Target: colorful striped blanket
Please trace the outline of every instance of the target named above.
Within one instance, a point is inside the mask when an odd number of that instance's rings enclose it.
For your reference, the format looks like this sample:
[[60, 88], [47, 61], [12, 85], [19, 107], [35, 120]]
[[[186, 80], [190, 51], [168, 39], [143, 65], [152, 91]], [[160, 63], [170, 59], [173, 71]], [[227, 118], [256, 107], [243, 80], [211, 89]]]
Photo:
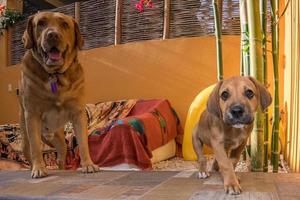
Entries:
[[[89, 145], [91, 157], [94, 162], [100, 166], [112, 166], [123, 163], [134, 164], [142, 169], [151, 169], [151, 151], [165, 144], [172, 139], [176, 138], [181, 141], [183, 135], [179, 120], [175, 112], [172, 108], [167, 100], [126, 100], [120, 101], [91, 104], [87, 104], [86, 109], [88, 124]], [[21, 138], [19, 124], [8, 124], [0, 126], [0, 159], [15, 160], [22, 165], [28, 167], [28, 162], [21, 151]], [[66, 162], [66, 169], [74, 169], [78, 167], [80, 162], [79, 152], [75, 135], [71, 123], [68, 123], [65, 128], [65, 137], [68, 148]], [[43, 154], [44, 160], [48, 168], [53, 169], [57, 169], [56, 158], [56, 150], [43, 143]], [[180, 147], [180, 142], [177, 145]]]

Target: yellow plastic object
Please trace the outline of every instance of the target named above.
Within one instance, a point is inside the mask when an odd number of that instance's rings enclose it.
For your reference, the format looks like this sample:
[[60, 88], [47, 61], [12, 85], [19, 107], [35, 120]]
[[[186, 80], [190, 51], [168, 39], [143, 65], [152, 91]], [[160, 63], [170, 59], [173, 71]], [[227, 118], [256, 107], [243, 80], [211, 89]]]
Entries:
[[191, 104], [187, 115], [184, 132], [183, 145], [182, 151], [184, 160], [197, 160], [197, 157], [194, 151], [192, 141], [192, 132], [194, 127], [199, 120], [200, 117], [202, 113], [206, 108], [206, 103], [208, 99], [208, 98], [215, 86], [216, 85], [211, 85], [200, 92], [196, 97]]

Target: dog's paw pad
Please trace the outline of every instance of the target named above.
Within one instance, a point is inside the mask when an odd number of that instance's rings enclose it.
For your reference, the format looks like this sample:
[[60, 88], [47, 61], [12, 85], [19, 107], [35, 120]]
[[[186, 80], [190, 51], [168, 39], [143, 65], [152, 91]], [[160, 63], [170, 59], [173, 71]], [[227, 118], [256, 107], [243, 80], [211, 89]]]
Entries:
[[34, 169], [31, 171], [31, 177], [34, 178], [40, 178], [44, 177], [48, 175], [47, 169], [44, 167], [40, 168]]
[[205, 172], [198, 172], [198, 178], [201, 179], [205, 179], [209, 177], [209, 173]]
[[100, 171], [100, 170], [99, 166], [92, 164], [84, 166], [83, 165], [81, 171], [84, 173], [95, 173]]

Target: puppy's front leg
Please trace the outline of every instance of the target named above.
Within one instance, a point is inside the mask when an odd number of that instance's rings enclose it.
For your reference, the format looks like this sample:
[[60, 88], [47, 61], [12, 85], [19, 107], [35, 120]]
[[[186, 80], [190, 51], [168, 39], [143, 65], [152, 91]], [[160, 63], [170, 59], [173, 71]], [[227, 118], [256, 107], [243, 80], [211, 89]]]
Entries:
[[230, 158], [233, 164], [235, 170], [235, 168], [240, 159], [240, 156], [245, 148], [247, 141], [246, 141], [244, 142], [240, 145], [240, 146], [235, 149], [233, 149], [230, 153]]
[[78, 142], [80, 153], [81, 160], [82, 172], [87, 173], [91, 173], [96, 172], [100, 170], [98, 166], [94, 164], [93, 163], [90, 157], [89, 151], [87, 134], [86, 127], [87, 127], [86, 122], [85, 115], [84, 111], [83, 111], [76, 113], [73, 117], [72, 122], [74, 129], [75, 135]]
[[234, 171], [232, 162], [231, 161], [228, 157], [225, 151], [223, 143], [219, 140], [216, 140], [215, 138], [211, 140], [211, 144], [217, 161], [222, 175], [224, 180], [224, 191], [230, 194], [240, 194], [242, 190]]
[[198, 178], [203, 179], [207, 178], [210, 176], [207, 170], [207, 160], [203, 152], [203, 144], [200, 139], [198, 135], [198, 129], [196, 126], [193, 131], [192, 138], [193, 147], [195, 152], [197, 156], [198, 162], [197, 161], [199, 173], [198, 174]]
[[25, 120], [27, 136], [29, 142], [30, 150], [30, 155], [32, 167], [32, 171], [31, 174], [32, 178], [39, 178], [47, 176], [48, 174], [44, 161], [43, 162], [41, 143], [41, 121], [39, 117], [35, 114], [33, 114], [29, 112], [25, 112]]

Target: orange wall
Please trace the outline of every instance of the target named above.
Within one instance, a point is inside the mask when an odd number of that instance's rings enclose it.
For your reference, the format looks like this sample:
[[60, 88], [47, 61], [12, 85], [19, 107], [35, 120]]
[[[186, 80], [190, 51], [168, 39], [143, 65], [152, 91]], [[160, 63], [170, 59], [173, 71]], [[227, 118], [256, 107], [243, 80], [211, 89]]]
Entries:
[[[190, 103], [193, 99], [197, 92], [216, 81], [215, 41], [213, 37], [203, 37], [199, 38], [194, 38], [170, 40], [141, 42], [95, 49], [81, 52], [80, 56], [80, 60], [85, 69], [87, 102], [106, 101], [131, 98], [168, 98], [177, 111], [181, 119], [184, 120]], [[19, 77], [19, 67], [9, 67], [1, 66], [0, 93], [1, 98], [0, 113], [0, 123], [16, 122], [18, 109], [15, 95], [7, 91], [8, 84], [12, 83], [16, 88]], [[234, 74], [238, 74], [239, 58], [239, 37], [224, 37], [224, 57], [225, 77]]]
[[[205, 37], [201, 37], [166, 40], [148, 41], [94, 49], [80, 52], [80, 61], [84, 67], [86, 79], [86, 90], [87, 102], [107, 101], [132, 98], [164, 98], [169, 99], [171, 103], [177, 111], [182, 122], [184, 123], [189, 105], [198, 92], [207, 86], [216, 82], [216, 60], [215, 41], [214, 37], [209, 36]], [[16, 88], [19, 77], [19, 66], [9, 67], [3, 66], [3, 62], [1, 59], [0, 64], [0, 94], [1, 98], [0, 109], [0, 124], [17, 122], [18, 118], [18, 108], [17, 100], [14, 94], [7, 91], [7, 86], [10, 82]], [[239, 36], [223, 36], [223, 58], [225, 78], [230, 76], [239, 74], [239, 64], [240, 40]], [[269, 76], [273, 76], [270, 71]]]

